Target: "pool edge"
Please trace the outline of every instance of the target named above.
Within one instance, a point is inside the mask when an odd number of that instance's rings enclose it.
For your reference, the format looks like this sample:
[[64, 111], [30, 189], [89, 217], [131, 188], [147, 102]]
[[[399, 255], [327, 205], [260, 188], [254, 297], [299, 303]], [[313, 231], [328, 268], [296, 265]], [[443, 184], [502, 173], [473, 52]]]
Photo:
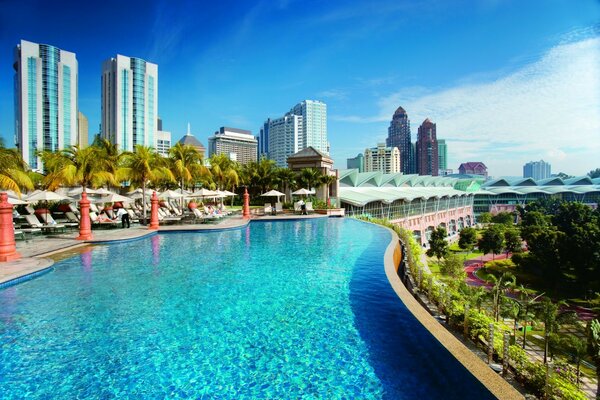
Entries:
[[395, 292], [406, 307], [414, 316], [457, 360], [497, 398], [511, 400], [525, 397], [495, 372], [437, 321], [412, 295], [404, 285], [397, 273], [397, 269], [400, 259], [400, 252], [399, 237], [392, 229], [378, 225], [391, 233], [391, 239], [384, 255], [384, 269], [389, 282]]

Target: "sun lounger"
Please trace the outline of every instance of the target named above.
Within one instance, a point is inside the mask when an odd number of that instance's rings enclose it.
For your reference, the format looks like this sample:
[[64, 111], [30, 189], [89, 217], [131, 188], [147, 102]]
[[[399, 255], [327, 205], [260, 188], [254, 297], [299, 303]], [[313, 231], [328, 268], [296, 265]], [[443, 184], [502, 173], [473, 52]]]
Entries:
[[294, 205], [294, 213], [297, 214], [301, 214], [302, 212], [301, 203], [299, 202], [295, 202]]
[[24, 207], [26, 208], [25, 209], [29, 215], [34, 215], [35, 213], [35, 211], [32, 206], [28, 205]]
[[268, 215], [272, 214], [273, 209], [272, 208], [271, 204], [265, 204], [264, 209], [264, 215]]
[[40, 216], [41, 220], [47, 225], [63, 225], [70, 228], [79, 226], [78, 222], [61, 221], [59, 222], [54, 220], [54, 218], [48, 213], [42, 213]]
[[118, 221], [114, 221], [109, 219], [107, 220], [101, 220], [101, 219], [95, 212], [91, 211], [90, 213], [90, 217], [93, 226], [103, 226], [112, 227], [116, 227], [121, 223]]
[[80, 213], [80, 212], [74, 203], [69, 203], [68, 207], [74, 215], [79, 215]]
[[276, 215], [278, 213], [283, 213], [282, 203], [279, 202], [275, 204], [275, 211]]
[[308, 213], [313, 212], [314, 214], [314, 208], [313, 210], [312, 202], [306, 202], [306, 212]]
[[69, 222], [74, 223], [79, 223], [79, 219], [77, 215], [74, 213], [70, 211], [65, 213], [65, 216]]
[[134, 212], [133, 210], [129, 209], [126, 210], [130, 217], [130, 222], [134, 223], [138, 223], [139, 221], [138, 217]]
[[35, 215], [26, 215], [25, 218], [27, 222], [25, 225], [30, 228], [37, 228], [42, 230], [42, 232], [53, 232], [59, 230], [65, 231], [66, 227], [67, 226], [63, 225], [54, 223], [55, 224], [45, 224], [40, 221]]

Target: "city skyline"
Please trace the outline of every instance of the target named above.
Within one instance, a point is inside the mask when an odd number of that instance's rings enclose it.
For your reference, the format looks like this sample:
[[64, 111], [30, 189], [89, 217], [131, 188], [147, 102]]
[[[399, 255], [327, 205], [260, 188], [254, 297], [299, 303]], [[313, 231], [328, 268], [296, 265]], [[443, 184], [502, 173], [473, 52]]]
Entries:
[[[574, 7], [567, 1], [517, 3], [489, 1], [461, 2], [453, 6], [431, 2], [309, 2], [311, 7], [296, 7], [293, 1], [259, 2], [232, 7], [190, 2], [173, 7], [166, 2], [120, 4], [115, 2], [56, 7], [33, 1], [26, 4], [7, 2], [0, 4], [0, 59], [5, 60], [0, 69], [0, 134], [8, 146], [14, 145], [13, 77], [11, 52], [21, 39], [51, 45], [76, 54], [79, 65], [79, 110], [88, 117], [90, 135], [97, 133], [100, 120], [100, 81], [102, 61], [119, 53], [157, 63], [161, 72], [158, 114], [175, 141], [185, 134], [188, 121], [199, 140], [204, 144], [217, 126], [236, 126], [257, 133], [266, 118], [284, 114], [290, 105], [306, 99], [322, 100], [328, 107], [328, 134], [335, 166], [344, 169], [346, 159], [385, 139], [394, 110], [402, 106], [415, 124], [429, 118], [437, 123], [438, 137], [445, 139], [449, 149], [448, 168], [457, 169], [461, 162], [481, 160], [489, 167], [490, 175], [519, 175], [524, 162], [542, 158], [552, 163], [554, 171], [579, 175], [597, 167], [595, 157], [600, 149], [600, 106], [598, 2], [584, 1]], [[110, 19], [110, 27], [99, 35], [90, 26]], [[54, 21], [54, 25], [35, 23], [46, 19]], [[136, 9], [135, 24], [128, 16]]]

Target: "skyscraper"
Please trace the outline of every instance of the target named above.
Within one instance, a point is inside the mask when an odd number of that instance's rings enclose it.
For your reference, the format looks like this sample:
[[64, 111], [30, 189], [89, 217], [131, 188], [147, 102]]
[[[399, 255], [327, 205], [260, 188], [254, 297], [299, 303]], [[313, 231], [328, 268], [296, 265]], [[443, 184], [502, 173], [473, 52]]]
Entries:
[[416, 151], [417, 155], [416, 159], [417, 163], [417, 171], [419, 175], [427, 175], [438, 176], [439, 170], [438, 145], [436, 135], [436, 124], [432, 122], [427, 118], [418, 129], [418, 136], [416, 144]]
[[406, 174], [410, 173], [414, 173], [414, 154], [411, 150], [411, 140], [410, 121], [406, 112], [402, 107], [398, 107], [394, 114], [388, 130], [388, 137], [385, 144], [389, 147], [398, 147], [400, 152], [401, 166], [401, 172]]
[[81, 149], [88, 146], [89, 139], [88, 120], [86, 116], [82, 113], [78, 111], [78, 136], [77, 143]]
[[549, 178], [551, 175], [551, 165], [543, 160], [538, 161], [533, 161], [526, 163], [523, 167], [523, 177], [526, 178], [530, 177], [535, 180], [539, 180]]
[[138, 58], [134, 58], [118, 55], [105, 61], [102, 68], [102, 114], [101, 118], [102, 136], [118, 146], [121, 150], [132, 151], [137, 144], [156, 148], [156, 140], [158, 105], [158, 69], [157, 65]]
[[15, 120], [15, 133], [16, 145], [20, 150], [23, 158], [32, 169], [42, 170], [41, 159], [35, 155], [37, 151], [45, 150], [56, 151], [76, 144], [78, 137], [77, 123], [78, 111], [78, 63], [75, 54], [47, 44], [38, 44], [22, 40], [15, 48], [14, 56]]
[[365, 159], [362, 153], [359, 153], [356, 157], [347, 159], [347, 169], [358, 169], [358, 172], [364, 172], [364, 167]]
[[259, 154], [275, 161], [279, 167], [286, 167], [288, 157], [310, 146], [325, 154], [329, 154], [329, 144], [327, 140], [327, 111], [325, 102], [311, 100], [304, 100], [296, 105], [281, 118], [267, 119], [261, 128], [259, 136]]
[[295, 115], [302, 116], [302, 123], [303, 133], [301, 137], [300, 150], [310, 146], [323, 153], [329, 154], [329, 145], [327, 137], [327, 108], [326, 104], [320, 101], [310, 100], [304, 100], [293, 107], [290, 113]]
[[439, 170], [444, 171], [448, 169], [447, 164], [448, 155], [447, 154], [447, 145], [444, 139], [439, 139], [437, 140], [438, 144], [438, 162]]

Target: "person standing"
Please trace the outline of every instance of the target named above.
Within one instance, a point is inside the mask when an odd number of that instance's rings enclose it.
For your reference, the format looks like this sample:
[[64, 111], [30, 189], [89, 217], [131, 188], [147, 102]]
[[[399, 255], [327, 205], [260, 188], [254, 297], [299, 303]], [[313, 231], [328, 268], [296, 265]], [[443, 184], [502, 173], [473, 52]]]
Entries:
[[127, 228], [130, 228], [130, 217], [126, 210], [122, 207], [120, 208], [119, 208], [116, 215], [117, 219], [121, 218], [122, 228], [125, 228], [125, 225], [127, 225]]

